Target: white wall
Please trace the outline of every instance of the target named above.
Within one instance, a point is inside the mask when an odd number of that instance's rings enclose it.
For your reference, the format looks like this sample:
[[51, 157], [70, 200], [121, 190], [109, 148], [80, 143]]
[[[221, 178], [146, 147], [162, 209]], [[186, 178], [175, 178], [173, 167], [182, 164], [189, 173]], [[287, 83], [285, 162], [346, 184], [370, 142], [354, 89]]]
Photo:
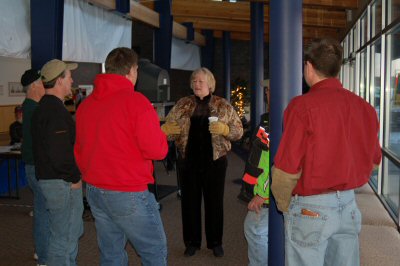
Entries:
[[24, 99], [24, 96], [18, 97], [13, 96], [11, 97], [9, 96], [8, 85], [9, 82], [20, 82], [21, 75], [28, 69], [31, 67], [31, 59], [20, 59], [5, 57], [0, 56], [0, 105], [21, 104]]

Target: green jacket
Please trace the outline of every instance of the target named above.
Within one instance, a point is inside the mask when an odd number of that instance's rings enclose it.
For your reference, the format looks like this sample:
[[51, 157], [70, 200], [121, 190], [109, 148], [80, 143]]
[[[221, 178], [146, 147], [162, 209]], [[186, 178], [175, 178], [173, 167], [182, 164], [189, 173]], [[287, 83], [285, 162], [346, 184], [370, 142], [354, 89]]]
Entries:
[[268, 113], [262, 116], [261, 123], [255, 135], [253, 136], [249, 155], [246, 164], [243, 178], [244, 184], [239, 198], [249, 201], [254, 195], [258, 195], [265, 199], [265, 203], [269, 203], [270, 181], [270, 172], [269, 133], [269, 124]]

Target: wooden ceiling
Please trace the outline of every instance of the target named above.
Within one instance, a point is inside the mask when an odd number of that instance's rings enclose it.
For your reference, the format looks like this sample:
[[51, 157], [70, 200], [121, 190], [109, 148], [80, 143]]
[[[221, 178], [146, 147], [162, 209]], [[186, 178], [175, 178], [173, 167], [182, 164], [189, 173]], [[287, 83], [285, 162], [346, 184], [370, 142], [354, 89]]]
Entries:
[[[199, 32], [204, 29], [214, 30], [214, 37], [221, 37], [223, 31], [230, 32], [232, 40], [250, 40], [250, 1], [239, 1], [235, 2], [204, 0], [172, 0], [172, 14], [174, 21], [179, 23], [192, 22], [196, 31]], [[338, 39], [346, 28], [346, 10], [356, 10], [358, 7], [358, 0], [303, 0], [303, 35], [305, 43], [311, 39], [323, 37], [330, 37]], [[265, 40], [268, 41], [269, 29], [269, 0], [252, 0], [265, 3], [264, 10], [264, 30]], [[154, 1], [148, 0], [138, 0], [140, 4], [154, 10]]]
[[[194, 44], [205, 45], [205, 39], [201, 32], [203, 30], [213, 30], [214, 36], [218, 38], [222, 36], [222, 32], [226, 31], [231, 33], [231, 39], [236, 40], [242, 40], [246, 41], [250, 40], [250, 2], [260, 2], [265, 3], [264, 10], [264, 31], [265, 41], [268, 42], [269, 32], [269, 0], [238, 0], [234, 2], [211, 0], [170, 0], [172, 4], [173, 28], [173, 35], [178, 38], [186, 39], [186, 27], [181, 23], [192, 22], [195, 30]], [[359, 0], [303, 0], [303, 38], [305, 43], [314, 38], [331, 37], [339, 40], [343, 33], [347, 29], [346, 10], [352, 11], [357, 10]], [[159, 0], [130, 0], [130, 12], [124, 15], [134, 20], [138, 20], [157, 28], [159, 27], [159, 14], [154, 11], [154, 2]], [[112, 11], [116, 9], [116, 0], [85, 0], [92, 4], [100, 6], [108, 10]]]

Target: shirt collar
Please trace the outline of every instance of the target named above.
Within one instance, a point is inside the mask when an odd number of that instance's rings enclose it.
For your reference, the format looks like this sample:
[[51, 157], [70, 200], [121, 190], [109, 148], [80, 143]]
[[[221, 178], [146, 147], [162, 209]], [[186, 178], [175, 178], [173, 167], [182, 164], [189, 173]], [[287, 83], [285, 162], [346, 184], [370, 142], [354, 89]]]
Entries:
[[201, 103], [205, 102], [203, 103], [208, 103], [211, 97], [211, 94], [208, 95], [204, 97], [202, 98], [204, 99], [199, 99], [201, 98], [195, 95], [196, 101], [197, 103]]
[[315, 84], [310, 88], [310, 92], [314, 92], [322, 90], [320, 89], [327, 90], [336, 90], [343, 87], [339, 80], [336, 78], [327, 78], [320, 81]]

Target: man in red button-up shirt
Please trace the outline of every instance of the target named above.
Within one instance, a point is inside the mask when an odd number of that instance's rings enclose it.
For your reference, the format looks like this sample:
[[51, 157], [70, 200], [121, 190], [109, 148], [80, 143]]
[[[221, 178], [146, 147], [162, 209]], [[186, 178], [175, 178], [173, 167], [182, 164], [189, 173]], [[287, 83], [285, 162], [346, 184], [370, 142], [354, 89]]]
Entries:
[[336, 41], [324, 39], [312, 42], [305, 50], [304, 61], [304, 74], [307, 84], [311, 87], [308, 94], [293, 98], [284, 113], [284, 132], [275, 158], [272, 173], [272, 191], [276, 199], [278, 209], [284, 212], [285, 222], [286, 245], [285, 249], [287, 265], [359, 265], [359, 253], [358, 236], [361, 226], [361, 216], [354, 197], [354, 189], [363, 185], [368, 181], [374, 167], [381, 163], [381, 149], [378, 139], [379, 123], [374, 108], [362, 98], [345, 89], [337, 78], [342, 60], [342, 48]]

